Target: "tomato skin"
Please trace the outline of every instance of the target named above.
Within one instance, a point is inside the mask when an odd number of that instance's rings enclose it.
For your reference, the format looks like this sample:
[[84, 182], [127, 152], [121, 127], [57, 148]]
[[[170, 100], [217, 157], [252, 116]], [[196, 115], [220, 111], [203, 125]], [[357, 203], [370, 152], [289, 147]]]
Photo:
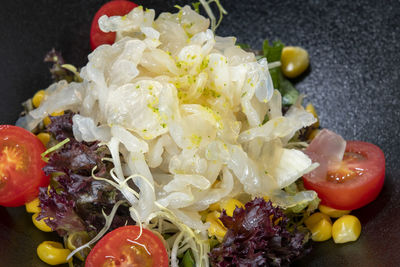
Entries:
[[49, 178], [44, 173], [42, 169], [46, 164], [42, 159], [41, 154], [46, 150], [41, 141], [32, 133], [20, 127], [9, 125], [0, 125], [0, 205], [10, 207], [20, 206], [32, 200], [38, 196], [39, 191], [39, 187], [47, 187], [49, 183]]
[[336, 209], [345, 210], [353, 210], [364, 206], [373, 201], [379, 194], [383, 186], [385, 175], [385, 158], [381, 149], [375, 145], [370, 143], [359, 141], [347, 141], [346, 148], [346, 153], [355, 153], [361, 155], [364, 159], [352, 164], [356, 167], [363, 169], [363, 174], [350, 180], [339, 183], [330, 181], [325, 177], [316, 178], [309, 174], [303, 176], [304, 185], [306, 189], [313, 190], [317, 192], [322, 204]]
[[122, 266], [144, 266], [137, 263], [134, 265], [128, 265], [129, 263], [123, 261], [128, 261], [130, 255], [121, 252], [128, 247], [137, 244], [141, 244], [140, 246], [145, 247], [147, 252], [151, 255], [152, 267], [169, 267], [169, 262], [168, 255], [163, 243], [159, 237], [149, 230], [144, 229], [140, 238], [136, 239], [140, 232], [139, 226], [130, 225], [126, 226], [120, 227], [105, 235], [95, 246], [91, 251], [85, 261], [85, 267], [114, 266], [109, 261], [110, 259], [114, 259], [122, 264], [127, 264]]
[[99, 27], [98, 22], [99, 18], [104, 15], [110, 16], [125, 15], [130, 12], [134, 8], [138, 5], [130, 1], [122, 0], [115, 0], [107, 3], [102, 6], [96, 13], [92, 21], [90, 33], [90, 43], [92, 50], [103, 44], [114, 44], [116, 36], [115, 32], [111, 32], [107, 33], [101, 31]]

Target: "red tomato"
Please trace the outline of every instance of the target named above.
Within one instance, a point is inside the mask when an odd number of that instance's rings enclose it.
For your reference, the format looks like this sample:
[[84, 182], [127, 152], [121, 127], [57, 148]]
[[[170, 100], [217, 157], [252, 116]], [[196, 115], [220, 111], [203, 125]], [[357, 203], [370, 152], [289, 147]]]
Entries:
[[41, 154], [46, 150], [41, 141], [32, 133], [20, 127], [8, 125], [0, 125], [0, 205], [11, 207], [20, 206], [32, 200], [38, 196], [39, 191], [39, 187], [46, 187], [49, 183], [49, 178], [44, 173], [42, 169], [46, 164], [41, 158]]
[[85, 267], [112, 266], [118, 266], [122, 267], [126, 266], [139, 267], [168, 267], [169, 263], [167, 252], [160, 238], [149, 230], [143, 229], [142, 235], [137, 240], [140, 230], [139, 226], [128, 225], [116, 229], [104, 236], [95, 246], [91, 251], [88, 256], [85, 263]]
[[[340, 166], [334, 171], [330, 171], [326, 164], [322, 162], [321, 166], [312, 172], [303, 177], [304, 185], [307, 189], [315, 190], [321, 200], [321, 204], [337, 209], [344, 210], [353, 210], [361, 207], [371, 202], [377, 197], [383, 186], [385, 174], [385, 159], [382, 150], [377, 146], [370, 143], [358, 141], [347, 141], [345, 153]], [[327, 168], [329, 172], [320, 172], [320, 169]], [[320, 173], [325, 173], [324, 177], [319, 176]]]
[[115, 42], [116, 34], [113, 32], [106, 33], [102, 31], [99, 27], [98, 22], [99, 18], [104, 15], [111, 16], [120, 16], [128, 14], [133, 8], [137, 7], [137, 4], [129, 1], [121, 0], [114, 0], [116, 1], [111, 1], [103, 5], [97, 12], [94, 17], [92, 21], [90, 35], [90, 42], [92, 50], [103, 44], [112, 44]]

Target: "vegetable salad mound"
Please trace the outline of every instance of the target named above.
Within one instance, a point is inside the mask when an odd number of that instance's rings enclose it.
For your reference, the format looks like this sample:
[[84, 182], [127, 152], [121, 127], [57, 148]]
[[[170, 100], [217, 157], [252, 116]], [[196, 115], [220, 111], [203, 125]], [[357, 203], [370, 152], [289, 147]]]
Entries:
[[[104, 232], [113, 227], [111, 218], [97, 221], [102, 212], [120, 218], [117, 225], [129, 221], [163, 235], [172, 266], [178, 266], [178, 256], [189, 249], [197, 266], [208, 266], [210, 247], [207, 230], [211, 226], [202, 219], [200, 213], [215, 203], [235, 197], [248, 200], [265, 195], [282, 208], [306, 207], [308, 203], [317, 200], [316, 192], [304, 190], [290, 193], [283, 189], [318, 166], [300, 149], [304, 144], [295, 142], [299, 130], [314, 124], [317, 119], [301, 106], [301, 96], [282, 113], [282, 95], [274, 86], [269, 70], [280, 66], [278, 62], [268, 62], [265, 57], [257, 60], [254, 54], [240, 49], [234, 37], [218, 37], [209, 28], [210, 21], [186, 6], [175, 13], [161, 13], [155, 20], [155, 11], [138, 7], [125, 16], [99, 17], [99, 28], [105, 32], [116, 32], [115, 44], [98, 46], [89, 56], [89, 63], [69, 82], [62, 80], [51, 85], [47, 90], [40, 106], [18, 120], [17, 125], [33, 131], [47, 116], [61, 110], [71, 112], [50, 124], [49, 131], [55, 134], [58, 141], [71, 138], [63, 148], [50, 156], [46, 173], [58, 172], [62, 175], [53, 177], [51, 191], [41, 191], [42, 218], [50, 216], [49, 224], [65, 236], [77, 230]], [[264, 252], [271, 258], [282, 249], [288, 250], [299, 246], [301, 238], [285, 232], [283, 224], [286, 220], [280, 212], [268, 204], [256, 202], [256, 207], [273, 212], [281, 222], [271, 224], [264, 234], [271, 244], [276, 244], [276, 234], [283, 238], [281, 248]], [[256, 258], [260, 246], [266, 242], [257, 239], [253, 253]], [[67, 119], [69, 130], [55, 128]], [[231, 221], [223, 214], [222, 223], [229, 225]], [[224, 245], [214, 255], [224, 255]], [[85, 207], [93, 208], [93, 213], [87, 215]], [[292, 258], [298, 255], [295, 249], [288, 257]], [[259, 233], [261, 226], [257, 226], [254, 233]], [[239, 226], [231, 231], [243, 231]], [[54, 212], [60, 208], [64, 213]]]

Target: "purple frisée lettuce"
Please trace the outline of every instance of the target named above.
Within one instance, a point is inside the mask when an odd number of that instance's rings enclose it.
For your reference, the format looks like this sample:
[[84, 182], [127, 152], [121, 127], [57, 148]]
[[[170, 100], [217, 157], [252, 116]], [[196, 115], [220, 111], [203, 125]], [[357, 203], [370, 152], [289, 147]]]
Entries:
[[[62, 236], [78, 231], [97, 232], [103, 227], [105, 220], [102, 210], [108, 214], [116, 203], [123, 198], [122, 194], [116, 189], [105, 181], [95, 180], [92, 176], [92, 170], [96, 166], [96, 176], [100, 176], [106, 178], [109, 176], [108, 171], [111, 167], [102, 161], [102, 158], [106, 156], [107, 151], [106, 147], [98, 146], [98, 142], [79, 142], [73, 137], [72, 128], [72, 119], [73, 113], [67, 113], [63, 116], [51, 117], [51, 123], [47, 128], [48, 132], [52, 134], [57, 141], [62, 141], [67, 138], [71, 139], [64, 146], [49, 155], [48, 162], [44, 169], [45, 173], [51, 176], [51, 184], [50, 189], [45, 188], [41, 188], [39, 196], [40, 202], [41, 212], [37, 219], [47, 218], [44, 220], [52, 229], [57, 231]], [[126, 224], [127, 223], [132, 224], [127, 205], [121, 205], [114, 218], [110, 230]]]
[[245, 208], [236, 208], [232, 217], [228, 216], [225, 211], [222, 212], [220, 220], [228, 230], [221, 244], [213, 249], [209, 255], [213, 266], [227, 267], [230, 266], [286, 266], [309, 251], [310, 249], [307, 243], [308, 238], [307, 234], [295, 229], [291, 231], [288, 230], [288, 219], [283, 210], [278, 207], [274, 207], [270, 201], [266, 202], [263, 198], [256, 198], [252, 201], [246, 203]]

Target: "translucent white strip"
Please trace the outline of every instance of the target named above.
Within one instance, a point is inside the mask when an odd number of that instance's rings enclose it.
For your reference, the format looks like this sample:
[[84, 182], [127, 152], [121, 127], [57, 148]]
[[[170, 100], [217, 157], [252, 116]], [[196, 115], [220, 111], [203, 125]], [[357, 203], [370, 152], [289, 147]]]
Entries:
[[104, 211], [102, 211], [104, 218], [105, 216], [106, 221], [104, 226], [94, 238], [85, 244], [77, 248], [70, 253], [67, 257], [67, 261], [71, 259], [75, 254], [85, 248], [90, 248], [90, 246], [102, 238], [105, 233], [107, 232], [110, 227], [116, 212], [118, 208], [121, 204], [125, 202], [126, 201], [120, 200], [114, 206], [112, 210], [109, 215], [106, 215]]

